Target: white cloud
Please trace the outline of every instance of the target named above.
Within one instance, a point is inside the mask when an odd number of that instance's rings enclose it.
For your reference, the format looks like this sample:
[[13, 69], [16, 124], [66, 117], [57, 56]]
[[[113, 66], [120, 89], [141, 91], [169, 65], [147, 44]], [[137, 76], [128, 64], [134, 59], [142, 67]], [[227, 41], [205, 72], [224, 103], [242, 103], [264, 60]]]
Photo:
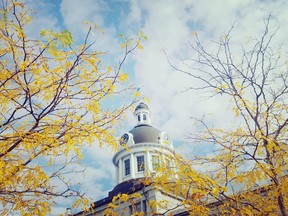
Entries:
[[101, 12], [102, 12], [108, 9], [106, 4], [105, 1], [81, 0], [83, 1], [73, 0], [63, 0], [61, 3], [61, 12], [64, 19], [64, 21], [65, 25], [74, 30], [78, 29], [81, 24], [82, 26], [84, 21], [91, 21], [96, 23], [100, 26], [104, 24], [104, 20], [102, 16], [101, 17]]
[[[164, 49], [171, 61], [178, 65], [178, 59], [192, 58], [195, 54], [189, 46], [188, 41], [193, 41], [192, 32], [197, 32], [204, 45], [212, 50], [211, 40], [217, 41], [219, 37], [228, 31], [233, 24], [236, 24], [232, 34], [234, 43], [245, 43], [251, 38], [259, 37], [259, 32], [263, 32], [263, 20], [272, 14], [271, 27], [276, 28], [280, 26], [276, 39], [275, 44], [280, 44], [286, 40], [288, 20], [287, 15], [288, 3], [284, 0], [269, 1], [261, 0], [237, 0], [233, 1], [221, 0], [211, 1], [207, 0], [197, 1], [185, 0], [181, 1], [167, 0], [142, 0], [138, 1], [132, 0], [125, 2], [127, 8], [115, 17], [109, 17], [120, 21], [119, 26], [107, 25], [107, 14], [114, 15], [108, 2], [104, 1], [82, 0], [62, 0], [61, 5], [61, 13], [66, 27], [74, 32], [78, 38], [83, 36], [83, 21], [87, 20], [98, 23], [104, 30], [105, 35], [97, 34], [95, 48], [102, 50], [117, 50], [119, 43], [115, 36], [120, 33], [135, 35], [134, 31], [143, 30], [149, 39], [144, 44], [144, 51], [133, 54], [134, 67], [135, 79], [137, 86], [141, 87], [141, 92], [150, 99], [149, 105], [152, 115], [152, 124], [156, 127], [169, 133], [176, 142], [182, 142], [185, 136], [190, 132], [196, 132], [196, 129], [189, 120], [189, 116], [200, 117], [204, 114], [209, 114], [206, 118], [208, 122], [218, 126], [227, 126], [234, 118], [232, 113], [227, 111], [228, 106], [227, 99], [223, 97], [206, 100], [206, 95], [194, 91], [179, 93], [188, 87], [199, 84], [189, 78], [173, 70], [169, 65], [163, 51]], [[90, 192], [95, 195], [95, 199], [100, 196], [105, 196], [102, 179], [113, 179], [114, 173], [114, 167], [111, 160], [113, 154], [103, 149], [94, 146], [90, 149], [85, 151], [85, 160], [88, 173], [84, 179], [84, 190], [94, 187]], [[59, 28], [56, 18], [47, 12], [43, 13], [36, 21], [38, 26], [53, 27]], [[186, 152], [192, 152], [202, 151], [201, 147], [186, 145], [179, 151]], [[135, 119], [129, 119], [128, 123], [132, 128]], [[237, 56], [240, 50], [235, 49], [235, 56]], [[129, 118], [133, 118], [131, 114], [128, 114]], [[116, 3], [112, 0], [109, 4]]]
[[[61, 16], [63, 17], [64, 24], [67, 29], [72, 32], [74, 39], [77, 43], [83, 43], [85, 38], [88, 31], [88, 26], [98, 26], [92, 29], [92, 33], [90, 33], [90, 42], [94, 42], [94, 45], [90, 49], [108, 53], [107, 57], [113, 64], [117, 64], [118, 62], [120, 47], [119, 34], [116, 30], [116, 27], [112, 25], [107, 26], [106, 24], [107, 14], [111, 13], [109, 6], [107, 2], [102, 0], [101, 1], [87, 0], [80, 1], [76, 0], [62, 0], [60, 7]], [[102, 58], [105, 59], [105, 57]]]
[[[232, 35], [235, 43], [246, 43], [249, 37], [255, 38], [264, 28], [263, 20], [271, 13], [272, 15], [271, 27], [281, 26], [287, 22], [284, 18], [287, 8], [287, 3], [283, 1], [270, 2], [264, 1], [225, 1], [220, 0], [211, 2], [212, 1], [203, 1], [139, 1], [136, 3], [131, 1], [131, 10], [126, 19], [131, 20], [135, 16], [137, 21], [142, 22], [142, 29], [149, 38], [148, 42], [144, 45], [144, 51], [135, 56], [135, 72], [136, 80], [141, 88], [142, 93], [149, 97], [151, 101], [150, 106], [153, 113], [154, 113], [152, 121], [156, 125], [162, 129], [171, 133], [174, 139], [179, 139], [183, 138], [189, 129], [192, 130], [187, 120], [189, 116], [200, 117], [205, 113], [211, 114], [205, 118], [210, 122], [213, 122], [215, 126], [228, 125], [231, 120], [232, 122], [234, 117], [232, 113], [227, 111], [228, 105], [227, 99], [223, 98], [216, 98], [207, 100], [203, 100], [204, 95], [199, 92], [192, 91], [184, 94], [176, 94], [189, 86], [197, 85], [190, 78], [172, 70], [167, 61], [165, 56], [162, 51], [164, 49], [167, 53], [169, 59], [173, 61], [184, 58], [191, 58], [196, 53], [192, 53], [187, 40], [193, 40], [192, 32], [197, 31], [204, 44], [210, 48], [214, 48], [209, 43], [213, 40], [218, 40], [220, 36], [227, 32], [234, 23], [235, 25]], [[278, 33], [280, 42], [284, 40], [283, 36], [287, 34], [285, 28], [281, 28]], [[237, 49], [235, 55], [239, 54], [240, 49]]]
[[27, 25], [27, 29], [28, 36], [30, 36], [35, 39], [40, 37], [40, 31], [43, 29], [52, 29], [55, 31], [60, 31], [60, 28], [61, 24], [60, 24], [58, 19], [55, 14], [51, 13], [51, 9], [53, 8], [53, 4], [46, 2], [42, 1], [38, 1], [37, 5], [32, 3], [33, 2], [27, 2], [27, 7], [31, 8], [33, 12], [32, 11], [31, 17], [32, 15], [32, 23], [29, 25]]
[[[115, 170], [112, 162], [112, 158], [113, 154], [112, 150], [106, 147], [101, 148], [96, 144], [89, 147], [85, 147], [83, 151], [85, 158], [80, 164], [76, 163], [70, 166], [64, 171], [69, 173], [65, 175], [65, 180], [69, 181], [74, 188], [80, 189], [81, 193], [85, 193], [86, 197], [91, 199], [91, 201], [95, 201], [103, 198], [108, 196], [108, 192], [115, 186]], [[58, 215], [64, 212], [66, 208], [71, 207], [76, 198], [65, 198], [67, 199], [61, 197], [54, 200], [57, 204], [55, 208], [53, 208], [52, 215]], [[66, 186], [58, 179], [53, 179], [52, 184], [57, 186], [58, 190], [66, 189]], [[73, 209], [73, 212], [81, 211], [81, 209]], [[74, 172], [76, 171], [84, 171], [82, 172]], [[78, 187], [78, 182], [80, 184]]]

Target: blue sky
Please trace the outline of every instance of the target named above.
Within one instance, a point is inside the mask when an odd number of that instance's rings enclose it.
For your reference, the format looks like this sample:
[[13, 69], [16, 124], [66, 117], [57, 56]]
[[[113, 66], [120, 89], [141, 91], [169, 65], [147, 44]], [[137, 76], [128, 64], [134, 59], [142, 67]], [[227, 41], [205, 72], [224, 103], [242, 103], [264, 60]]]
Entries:
[[[133, 53], [126, 62], [125, 69], [130, 78], [130, 82], [141, 88], [141, 93], [150, 99], [149, 105], [152, 115], [152, 123], [155, 127], [168, 132], [173, 138], [178, 151], [189, 155], [190, 153], [197, 154], [211, 151], [204, 145], [188, 144], [185, 138], [191, 131], [196, 132], [198, 128], [194, 126], [188, 118], [192, 117], [200, 117], [205, 114], [208, 122], [219, 127], [228, 127], [234, 120], [226, 98], [219, 98], [207, 99], [207, 95], [196, 92], [190, 92], [180, 93], [188, 87], [198, 83], [173, 70], [168, 63], [164, 51], [172, 62], [177, 65], [180, 61], [195, 55], [189, 46], [189, 41], [193, 41], [193, 34], [196, 32], [205, 45], [214, 50], [210, 43], [226, 33], [232, 25], [236, 25], [232, 33], [234, 44], [246, 43], [250, 39], [256, 37], [263, 31], [263, 20], [272, 14], [271, 24], [272, 28], [280, 27], [274, 44], [280, 44], [286, 40], [288, 21], [287, 16], [288, 4], [286, 0], [265, 1], [261, 0], [203, 0], [199, 1], [193, 0], [111, 0], [107, 1], [101, 0], [27, 0], [27, 6], [33, 8], [36, 12], [34, 20], [29, 30], [31, 34], [38, 35], [42, 28], [59, 30], [68, 29], [73, 33], [75, 41], [81, 40], [86, 32], [82, 23], [86, 20], [92, 23], [96, 23], [103, 29], [104, 33], [99, 32], [95, 34], [95, 49], [108, 52], [106, 59], [107, 64], [116, 65], [120, 56], [119, 47], [120, 43], [119, 34], [135, 37], [141, 29], [148, 36], [148, 40], [144, 43], [144, 50]], [[101, 149], [96, 144], [90, 148], [84, 149], [84, 159], [83, 166], [87, 170], [83, 182], [82, 190], [95, 200], [105, 197], [110, 189], [115, 186], [114, 175], [114, 169], [111, 159], [114, 153], [109, 150]], [[135, 122], [132, 112], [127, 114], [128, 118], [122, 127], [118, 128], [119, 136], [134, 126]], [[63, 200], [55, 208], [53, 214], [57, 215], [70, 205], [71, 200]], [[236, 57], [239, 50], [235, 49], [234, 53]]]

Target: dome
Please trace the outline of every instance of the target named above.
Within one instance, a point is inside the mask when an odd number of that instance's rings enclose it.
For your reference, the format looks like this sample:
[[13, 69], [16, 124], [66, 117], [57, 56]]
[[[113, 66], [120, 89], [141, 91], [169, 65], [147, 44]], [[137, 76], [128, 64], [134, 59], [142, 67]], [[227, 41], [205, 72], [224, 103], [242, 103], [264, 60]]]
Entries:
[[135, 111], [142, 109], [146, 109], [149, 110], [148, 106], [144, 103], [142, 101], [135, 109]]
[[161, 131], [149, 125], [142, 124], [135, 127], [130, 131], [128, 132], [130, 133], [134, 136], [133, 137], [135, 144], [140, 143], [158, 143], [160, 138], [160, 135]]

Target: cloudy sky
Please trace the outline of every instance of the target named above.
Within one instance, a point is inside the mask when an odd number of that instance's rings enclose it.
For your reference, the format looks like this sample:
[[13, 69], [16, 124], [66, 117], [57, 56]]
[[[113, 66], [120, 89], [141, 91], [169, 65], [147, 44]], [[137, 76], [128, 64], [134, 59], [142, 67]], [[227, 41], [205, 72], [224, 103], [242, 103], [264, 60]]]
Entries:
[[[96, 33], [95, 38], [96, 42], [95, 49], [108, 52], [107, 60], [114, 64], [119, 56], [119, 34], [135, 37], [141, 29], [149, 38], [144, 44], [144, 50], [133, 53], [130, 57], [125, 68], [130, 77], [129, 82], [140, 88], [143, 95], [149, 98], [149, 105], [152, 115], [152, 123], [155, 127], [170, 133], [179, 152], [193, 153], [197, 154], [207, 150], [200, 146], [189, 144], [181, 145], [186, 142], [185, 137], [189, 132], [196, 130], [189, 119], [191, 117], [200, 117], [205, 114], [208, 122], [218, 126], [227, 125], [233, 120], [233, 115], [229, 111], [225, 98], [208, 99], [202, 92], [184, 91], [190, 86], [198, 85], [194, 80], [172, 69], [168, 64], [167, 59], [176, 64], [183, 59], [188, 59], [195, 55], [189, 46], [189, 42], [193, 42], [196, 32], [203, 44], [209, 47], [211, 41], [216, 41], [222, 36], [234, 25], [232, 35], [234, 45], [240, 44], [258, 36], [263, 32], [264, 24], [263, 20], [271, 14], [271, 28], [279, 28], [275, 43], [281, 44], [288, 35], [287, 22], [288, 1], [284, 0], [212, 0], [96, 0], [27, 0], [27, 6], [35, 9], [34, 22], [30, 29], [33, 34], [37, 35], [42, 28], [59, 30], [68, 29], [73, 33], [75, 41], [80, 40], [85, 35], [84, 20], [99, 25], [103, 31]], [[105, 197], [110, 189], [115, 186], [114, 177], [114, 170], [111, 160], [113, 153], [105, 149], [99, 149], [96, 145], [89, 149], [84, 150], [86, 173], [83, 183], [83, 190], [95, 200]], [[131, 112], [127, 121], [119, 131], [119, 135], [132, 128], [135, 122]], [[55, 214], [62, 211], [69, 206], [70, 201], [66, 200], [53, 209]]]

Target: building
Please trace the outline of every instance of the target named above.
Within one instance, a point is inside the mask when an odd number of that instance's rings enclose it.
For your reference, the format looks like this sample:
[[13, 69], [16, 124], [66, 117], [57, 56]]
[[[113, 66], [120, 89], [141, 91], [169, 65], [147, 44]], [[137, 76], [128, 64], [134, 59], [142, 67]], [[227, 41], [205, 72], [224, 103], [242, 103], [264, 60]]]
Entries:
[[[135, 127], [128, 132], [123, 134], [119, 142], [119, 149], [115, 154], [113, 158], [113, 162], [116, 172], [116, 179], [117, 185], [108, 194], [108, 196], [95, 202], [90, 211], [84, 212], [80, 212], [74, 215], [96, 216], [97, 215], [112, 215], [106, 212], [110, 209], [109, 205], [116, 204], [117, 208], [113, 209], [118, 215], [129, 216], [136, 212], [141, 212], [145, 215], [165, 215], [186, 216], [192, 213], [183, 207], [182, 202], [184, 200], [170, 193], [165, 192], [159, 188], [155, 188], [148, 184], [143, 184], [144, 181], [153, 175], [157, 175], [157, 168], [160, 163], [170, 167], [175, 167], [174, 152], [173, 144], [169, 134], [154, 128], [151, 124], [149, 107], [145, 104], [141, 102], [136, 108], [134, 113], [137, 123]], [[254, 190], [246, 191], [237, 194], [231, 194], [231, 198], [224, 197], [216, 199], [211, 198], [202, 203], [204, 207], [209, 209], [208, 215], [230, 215], [232, 210], [236, 215], [241, 215], [241, 212], [235, 213], [235, 210], [244, 209], [252, 203], [262, 202], [258, 206], [266, 205], [265, 200], [269, 200], [276, 205], [270, 212], [276, 215], [280, 215], [275, 195], [268, 194], [278, 189], [272, 184], [264, 187], [259, 187]], [[120, 194], [128, 194], [131, 199], [125, 202], [117, 200], [115, 203], [112, 199]], [[153, 200], [157, 203], [166, 202], [166, 206], [158, 206], [151, 208], [149, 204]], [[287, 175], [280, 178], [284, 185], [287, 185]], [[263, 212], [252, 209], [251, 211], [258, 215]], [[262, 206], [264, 213], [269, 210]], [[69, 208], [67, 213], [71, 212]]]
[[168, 204], [166, 208], [154, 208], [154, 212], [156, 211], [163, 214], [169, 209], [173, 209], [174, 213], [183, 211], [176, 206], [180, 202], [173, 195], [164, 193], [161, 189], [154, 189], [150, 186], [146, 186], [140, 181], [154, 174], [158, 164], [161, 163], [173, 164], [173, 156], [174, 150], [172, 141], [168, 133], [158, 130], [151, 125], [150, 112], [149, 108], [145, 103], [141, 102], [136, 108], [134, 113], [137, 123], [135, 127], [128, 132], [123, 134], [119, 142], [120, 146], [113, 158], [113, 162], [116, 172], [116, 179], [117, 185], [109, 192], [108, 196], [95, 202], [91, 211], [87, 212], [80, 212], [75, 215], [83, 215], [87, 216], [98, 215], [102, 215], [112, 201], [113, 198], [119, 194], [127, 194], [132, 195], [137, 193], [141, 195], [141, 197], [135, 197], [132, 202], [122, 202], [116, 210], [119, 215], [130, 215], [137, 211], [143, 212], [147, 215], [150, 215], [152, 211], [148, 204], [148, 201], [154, 200], [159, 203], [162, 200], [166, 200]]

